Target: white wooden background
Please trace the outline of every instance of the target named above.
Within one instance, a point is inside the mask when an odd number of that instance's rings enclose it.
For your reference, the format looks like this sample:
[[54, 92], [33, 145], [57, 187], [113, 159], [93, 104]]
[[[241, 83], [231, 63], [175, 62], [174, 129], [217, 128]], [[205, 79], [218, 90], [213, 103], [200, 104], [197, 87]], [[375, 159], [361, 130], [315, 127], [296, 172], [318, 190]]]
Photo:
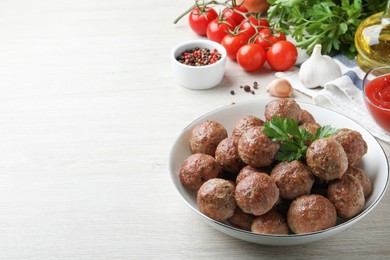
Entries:
[[[235, 63], [228, 61], [224, 81], [217, 88], [206, 91], [193, 91], [178, 87], [172, 75], [169, 62], [169, 51], [175, 44], [199, 37], [191, 32], [185, 18], [176, 25], [172, 21], [192, 4], [193, 0], [137, 1], [115, 0], [1, 0], [0, 5], [0, 259], [240, 259], [259, 258], [264, 259], [287, 258], [384, 259], [390, 255], [390, 196], [388, 192], [378, 207], [356, 226], [328, 239], [303, 246], [280, 248], [247, 243], [225, 235], [211, 228], [198, 218], [179, 198], [169, 179], [168, 160], [170, 149], [176, 137], [184, 127], [197, 117], [213, 109], [235, 102], [267, 98], [264, 88], [273, 78], [273, 72], [267, 69], [251, 74], [245, 73]], [[254, 96], [239, 89], [240, 84], [250, 84], [256, 79], [261, 87]], [[296, 100], [311, 101], [303, 95], [296, 93]], [[388, 143], [383, 145], [388, 155], [390, 150]], [[230, 95], [230, 90], [235, 90], [236, 95]]]

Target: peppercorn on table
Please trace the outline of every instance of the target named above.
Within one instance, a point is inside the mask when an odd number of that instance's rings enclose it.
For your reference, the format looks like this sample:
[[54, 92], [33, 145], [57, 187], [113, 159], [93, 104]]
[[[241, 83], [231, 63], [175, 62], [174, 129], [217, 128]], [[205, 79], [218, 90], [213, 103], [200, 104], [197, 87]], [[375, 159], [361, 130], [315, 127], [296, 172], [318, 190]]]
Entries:
[[[271, 98], [264, 88], [275, 78], [274, 73], [268, 66], [255, 73], [244, 72], [235, 62], [228, 60], [223, 80], [217, 87], [207, 90], [190, 90], [178, 86], [170, 67], [169, 53], [176, 44], [192, 39], [200, 38], [189, 29], [186, 16], [174, 26], [173, 20], [192, 5], [193, 1], [142, 1], [54, 0], [20, 1], [2, 0], [0, 4], [0, 188], [0, 259], [278, 259], [321, 259], [325, 258], [352, 259], [384, 259], [390, 255], [389, 240], [390, 194], [386, 193], [377, 207], [358, 224], [343, 232], [320, 241], [302, 245], [281, 248], [250, 243], [228, 236], [207, 225], [180, 199], [171, 182], [168, 166], [170, 150], [176, 138], [187, 125], [203, 114], [229, 104]], [[294, 100], [312, 103], [311, 99], [295, 90]], [[390, 145], [380, 142], [389, 160]], [[249, 85], [252, 91], [245, 91], [242, 85]]]

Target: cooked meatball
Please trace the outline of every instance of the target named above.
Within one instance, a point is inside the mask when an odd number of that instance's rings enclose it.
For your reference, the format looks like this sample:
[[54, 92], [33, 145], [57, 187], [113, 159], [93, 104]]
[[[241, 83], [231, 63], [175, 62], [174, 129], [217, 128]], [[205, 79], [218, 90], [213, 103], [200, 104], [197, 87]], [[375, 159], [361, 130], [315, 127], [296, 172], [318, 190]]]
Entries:
[[264, 121], [257, 117], [249, 115], [251, 116], [248, 116], [244, 117], [237, 121], [233, 130], [232, 133], [233, 136], [241, 137], [241, 135], [249, 129], [256, 126], [262, 126], [264, 125]]
[[227, 131], [222, 125], [217, 122], [208, 120], [195, 126], [191, 132], [189, 141], [190, 149], [192, 153], [201, 153], [208, 154], [214, 157], [216, 148], [220, 142], [224, 139], [228, 137]]
[[347, 156], [343, 148], [335, 139], [331, 138], [322, 138], [314, 141], [309, 147], [306, 153], [306, 158], [307, 164], [312, 173], [321, 179], [327, 181], [333, 180], [339, 178], [344, 174], [348, 167], [348, 161]]
[[246, 177], [237, 184], [236, 189], [235, 196], [237, 204], [242, 210], [243, 212], [251, 214], [258, 216], [263, 214], [269, 211], [275, 204], [278, 200], [279, 196], [279, 190], [276, 185], [274, 181], [266, 174], [253, 174]]
[[345, 173], [342, 177], [342, 179], [346, 176], [351, 175], [357, 178], [360, 182], [362, 186], [365, 199], [366, 198], [368, 198], [372, 191], [372, 183], [370, 179], [362, 169], [353, 166], [349, 166], [349, 167]]
[[320, 195], [311, 194], [309, 195], [304, 195], [297, 198], [292, 202], [288, 211], [287, 217], [287, 221], [288, 225], [293, 233], [298, 234], [313, 232], [323, 230], [332, 227], [336, 225], [337, 217], [336, 209], [330, 201], [326, 198]]
[[251, 227], [251, 231], [255, 233], [266, 234], [285, 235], [289, 233], [289, 231], [287, 223], [285, 218], [281, 213], [274, 209], [273, 209], [260, 216], [255, 217], [252, 223]]
[[237, 184], [243, 179], [249, 175], [254, 174], [258, 174], [258, 173], [262, 174], [266, 174], [264, 172], [260, 170], [249, 165], [243, 167], [238, 174], [236, 180], [236, 184]]
[[291, 200], [302, 195], [310, 194], [314, 181], [314, 177], [308, 169], [307, 166], [300, 161], [295, 160], [288, 162], [281, 162], [276, 165], [273, 169], [270, 176], [275, 182], [279, 189], [280, 193], [280, 197], [284, 199], [289, 199]]
[[[305, 123], [299, 126], [300, 131], [302, 131], [302, 127], [303, 128], [309, 133], [313, 135], [316, 135], [317, 129], [321, 127], [322, 126], [317, 123]], [[312, 142], [313, 141], [308, 138], [308, 139], [304, 140], [306, 146], [310, 146]]]
[[235, 211], [232, 217], [229, 218], [228, 221], [230, 223], [235, 227], [245, 230], [249, 231], [251, 230], [251, 226], [254, 216], [251, 214], [245, 213], [238, 207], [236, 207]]
[[231, 173], [238, 173], [245, 165], [238, 153], [238, 138], [233, 136], [226, 138], [220, 142], [216, 149], [215, 154], [215, 158], [221, 165], [223, 169], [224, 170]]
[[367, 152], [368, 149], [367, 144], [360, 133], [354, 130], [344, 128], [334, 135], [333, 136], [334, 139], [341, 144], [347, 155], [348, 159], [348, 164], [351, 165], [356, 165]]
[[204, 154], [198, 153], [189, 156], [183, 163], [181, 168], [179, 172], [179, 176], [180, 180], [184, 187], [195, 191], [199, 189], [203, 183], [210, 179], [218, 177], [221, 172], [221, 168], [219, 164], [212, 156]]
[[260, 127], [253, 127], [244, 133], [239, 140], [238, 145], [238, 151], [239, 155], [244, 162], [245, 163], [254, 167], [261, 167], [270, 165], [273, 162], [277, 152], [279, 150], [280, 144], [273, 141], [263, 133]]
[[347, 175], [341, 179], [333, 181], [328, 187], [328, 197], [335, 207], [337, 211], [338, 216], [344, 219], [350, 219], [362, 212], [365, 202], [363, 188], [359, 180], [351, 175]]
[[321, 127], [321, 125], [317, 123], [304, 123], [298, 127], [301, 129], [301, 128], [305, 128], [305, 130], [309, 133], [313, 135], [315, 135], [317, 131], [317, 129]]
[[214, 178], [209, 180], [203, 184], [197, 193], [197, 202], [200, 212], [213, 219], [219, 221], [224, 221], [233, 216], [236, 206], [235, 198], [234, 196], [235, 192], [235, 188], [234, 184], [230, 181], [218, 178]]
[[270, 101], [266, 106], [265, 109], [265, 117], [266, 121], [270, 121], [274, 116], [278, 116], [281, 118], [290, 118], [295, 120], [299, 123], [301, 108], [300, 110], [300, 106], [296, 103], [296, 101], [290, 98], [281, 98]]
[[299, 125], [306, 124], [316, 123], [316, 121], [312, 114], [306, 110], [305, 109], [301, 109], [299, 120]]

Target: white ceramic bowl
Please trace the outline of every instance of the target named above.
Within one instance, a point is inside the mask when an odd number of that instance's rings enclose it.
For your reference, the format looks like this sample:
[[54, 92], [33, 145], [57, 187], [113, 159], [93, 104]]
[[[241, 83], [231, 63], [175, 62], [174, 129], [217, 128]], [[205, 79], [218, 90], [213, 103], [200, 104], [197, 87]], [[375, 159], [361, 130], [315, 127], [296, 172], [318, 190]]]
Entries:
[[[389, 180], [389, 165], [385, 154], [382, 148], [375, 138], [364, 128], [354, 121], [342, 115], [330, 110], [313, 105], [299, 102], [301, 108], [308, 110], [321, 125], [329, 125], [339, 128], [345, 127], [359, 131], [368, 145], [368, 153], [363, 157], [359, 167], [363, 169], [372, 181], [373, 187], [373, 192], [367, 200], [365, 204], [364, 211], [355, 217], [346, 221], [339, 219], [337, 225], [331, 228], [317, 232], [295, 235], [267, 235], [254, 233], [235, 228], [226, 223], [222, 223], [214, 220], [206, 216], [199, 211], [196, 201], [196, 193], [190, 191], [183, 187], [179, 179], [179, 171], [183, 162], [190, 154], [188, 141], [192, 128], [196, 125], [207, 120], [213, 120], [223, 124], [230, 135], [236, 121], [244, 116], [251, 115], [264, 119], [264, 109], [269, 100], [263, 100], [261, 101], [253, 101], [234, 104], [210, 112], [202, 116], [194, 121], [183, 130], [176, 140], [171, 150], [169, 161], [170, 175], [173, 184], [179, 195], [189, 207], [209, 225], [224, 233], [239, 239], [260, 244], [283, 246], [303, 244], [326, 238], [342, 231], [352, 226], [367, 215], [379, 202], [382, 198], [388, 186]], [[387, 221], [384, 218], [377, 221]]]
[[[209, 89], [219, 84], [222, 80], [224, 75], [226, 60], [226, 51], [224, 47], [218, 43], [213, 41], [207, 40], [192, 40], [180, 44], [174, 47], [171, 52], [170, 56], [173, 72], [180, 86], [185, 87], [185, 88], [198, 90], [205, 89]], [[222, 55], [221, 59], [214, 63], [209, 65], [201, 66], [193, 66], [185, 65], [177, 61], [176, 58], [184, 51], [195, 47], [206, 48], [211, 50], [216, 49]]]

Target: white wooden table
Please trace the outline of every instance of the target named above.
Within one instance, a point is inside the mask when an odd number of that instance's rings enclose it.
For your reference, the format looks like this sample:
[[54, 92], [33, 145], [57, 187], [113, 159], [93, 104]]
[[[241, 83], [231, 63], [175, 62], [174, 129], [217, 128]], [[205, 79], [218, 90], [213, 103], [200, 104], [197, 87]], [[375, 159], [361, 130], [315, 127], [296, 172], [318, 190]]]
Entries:
[[[224, 80], [218, 87], [207, 91], [192, 91], [179, 87], [172, 76], [169, 61], [169, 53], [174, 44], [198, 37], [190, 31], [186, 18], [173, 26], [173, 20], [194, 2], [190, 0], [183, 1], [67, 0], [45, 0], [27, 1], [1, 0], [0, 5], [0, 259], [193, 259], [306, 258], [383, 259], [390, 255], [390, 196], [388, 192], [379, 205], [360, 223], [347, 231], [322, 241], [301, 246], [280, 248], [247, 243], [225, 235], [211, 228], [198, 218], [179, 198], [169, 179], [168, 160], [170, 149], [176, 137], [185, 126], [202, 114], [233, 102], [269, 98], [263, 89], [274, 77], [274, 73], [267, 69], [251, 74], [246, 73], [233, 62], [228, 61]], [[240, 84], [250, 84], [257, 80], [261, 88], [253, 95], [239, 89]], [[294, 98], [311, 103], [309, 98], [297, 92]], [[382, 143], [389, 156], [390, 146]], [[231, 95], [229, 90], [235, 90], [236, 95]]]

